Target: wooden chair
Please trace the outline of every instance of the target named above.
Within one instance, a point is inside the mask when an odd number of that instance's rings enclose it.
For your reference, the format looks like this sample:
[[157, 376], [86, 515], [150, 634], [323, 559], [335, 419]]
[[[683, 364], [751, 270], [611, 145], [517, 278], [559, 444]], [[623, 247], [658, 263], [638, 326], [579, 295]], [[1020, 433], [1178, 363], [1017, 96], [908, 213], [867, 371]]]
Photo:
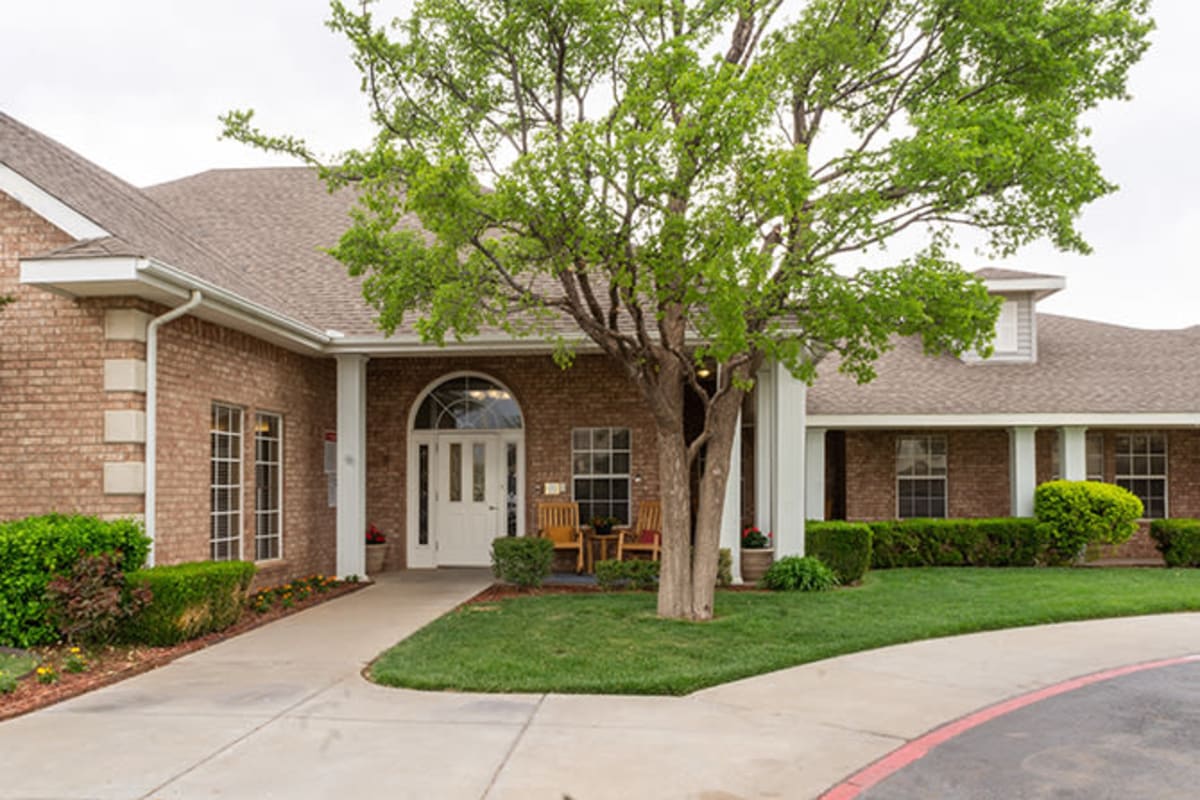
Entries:
[[582, 573], [584, 565], [584, 538], [580, 529], [578, 504], [573, 502], [548, 502], [537, 505], [537, 536], [552, 540], [555, 551], [576, 551], [576, 573]]
[[658, 561], [661, 557], [662, 527], [662, 514], [660, 501], [643, 501], [639, 506], [635, 525], [624, 531], [618, 541], [617, 560], [624, 560], [626, 553], [636, 554], [645, 552], [651, 560]]

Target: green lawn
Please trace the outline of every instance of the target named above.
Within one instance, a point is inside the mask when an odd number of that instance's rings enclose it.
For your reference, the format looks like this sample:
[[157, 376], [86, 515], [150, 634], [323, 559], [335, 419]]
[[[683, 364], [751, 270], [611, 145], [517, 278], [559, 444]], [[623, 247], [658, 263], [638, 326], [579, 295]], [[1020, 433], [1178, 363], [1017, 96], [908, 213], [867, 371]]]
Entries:
[[371, 668], [371, 676], [381, 684], [418, 688], [480, 691], [645, 694], [683, 694], [708, 686], [847, 653], [909, 641], [979, 631], [1081, 619], [1200, 610], [1200, 570], [999, 568], [895, 569], [868, 573], [862, 586], [816, 594], [719, 592], [716, 603], [717, 619], [706, 624], [658, 620], [653, 594], [562, 595], [522, 598], [453, 611], [384, 653]]
[[0, 686], [12, 686], [16, 679], [33, 670], [37, 665], [37, 658], [31, 654], [24, 651], [0, 648]]

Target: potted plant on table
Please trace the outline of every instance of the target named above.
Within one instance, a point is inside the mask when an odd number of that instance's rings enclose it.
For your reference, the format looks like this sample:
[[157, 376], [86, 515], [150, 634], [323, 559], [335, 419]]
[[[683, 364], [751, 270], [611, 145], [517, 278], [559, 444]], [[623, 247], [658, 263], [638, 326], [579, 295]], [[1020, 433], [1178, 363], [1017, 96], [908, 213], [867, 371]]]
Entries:
[[611, 516], [595, 516], [591, 522], [592, 528], [596, 536], [607, 536], [612, 534], [613, 528], [621, 522], [618, 518]]
[[386, 544], [386, 536], [375, 524], [369, 524], [366, 533], [366, 571], [368, 575], [374, 575], [382, 572], [387, 549]]
[[741, 539], [741, 569], [742, 579], [747, 582], [757, 582], [762, 578], [773, 563], [774, 557], [773, 534], [769, 532], [765, 535], [758, 527], [751, 526], [744, 529]]

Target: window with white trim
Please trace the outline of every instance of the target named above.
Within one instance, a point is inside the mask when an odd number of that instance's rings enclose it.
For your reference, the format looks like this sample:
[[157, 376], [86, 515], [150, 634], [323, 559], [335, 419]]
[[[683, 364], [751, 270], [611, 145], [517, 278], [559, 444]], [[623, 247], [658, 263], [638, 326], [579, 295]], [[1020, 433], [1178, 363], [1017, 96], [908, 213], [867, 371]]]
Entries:
[[1167, 514], [1167, 438], [1164, 432], [1144, 432], [1129, 434], [1117, 434], [1116, 439], [1116, 466], [1115, 483], [1138, 496], [1144, 506], [1144, 518], [1150, 519], [1165, 518]]
[[211, 442], [211, 479], [210, 554], [213, 561], [239, 560], [241, 555], [242, 434], [243, 428], [243, 410], [236, 407], [213, 402], [211, 410], [210, 438]]
[[1019, 318], [1020, 306], [1019, 301], [1008, 299], [1003, 299], [999, 312], [996, 324], [996, 333], [993, 343], [994, 352], [998, 354], [1016, 354], [1019, 350]]
[[282, 557], [282, 442], [283, 430], [282, 417], [276, 414], [260, 412], [256, 414], [255, 433], [255, 560], [259, 561], [277, 559]]
[[629, 428], [604, 428], [576, 428], [572, 433], [572, 472], [573, 496], [579, 507], [581, 523], [588, 524], [596, 516], [613, 516], [625, 524], [630, 524], [631, 433]]
[[945, 518], [947, 513], [947, 493], [946, 486], [947, 464], [947, 445], [945, 436], [935, 435], [903, 436], [897, 438], [897, 479], [898, 517], [903, 519], [924, 517]]

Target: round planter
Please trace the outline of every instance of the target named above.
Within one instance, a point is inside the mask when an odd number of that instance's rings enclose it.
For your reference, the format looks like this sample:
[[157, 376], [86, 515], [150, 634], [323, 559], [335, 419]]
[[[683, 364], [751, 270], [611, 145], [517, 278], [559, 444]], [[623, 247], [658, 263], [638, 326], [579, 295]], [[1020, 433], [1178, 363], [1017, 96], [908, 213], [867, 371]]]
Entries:
[[749, 583], [756, 583], [763, 577], [774, 561], [774, 548], [762, 548], [760, 549], [741, 549], [741, 575], [744, 582]]
[[366, 544], [366, 563], [365, 567], [368, 575], [373, 575], [382, 573], [388, 545], [384, 544]]

